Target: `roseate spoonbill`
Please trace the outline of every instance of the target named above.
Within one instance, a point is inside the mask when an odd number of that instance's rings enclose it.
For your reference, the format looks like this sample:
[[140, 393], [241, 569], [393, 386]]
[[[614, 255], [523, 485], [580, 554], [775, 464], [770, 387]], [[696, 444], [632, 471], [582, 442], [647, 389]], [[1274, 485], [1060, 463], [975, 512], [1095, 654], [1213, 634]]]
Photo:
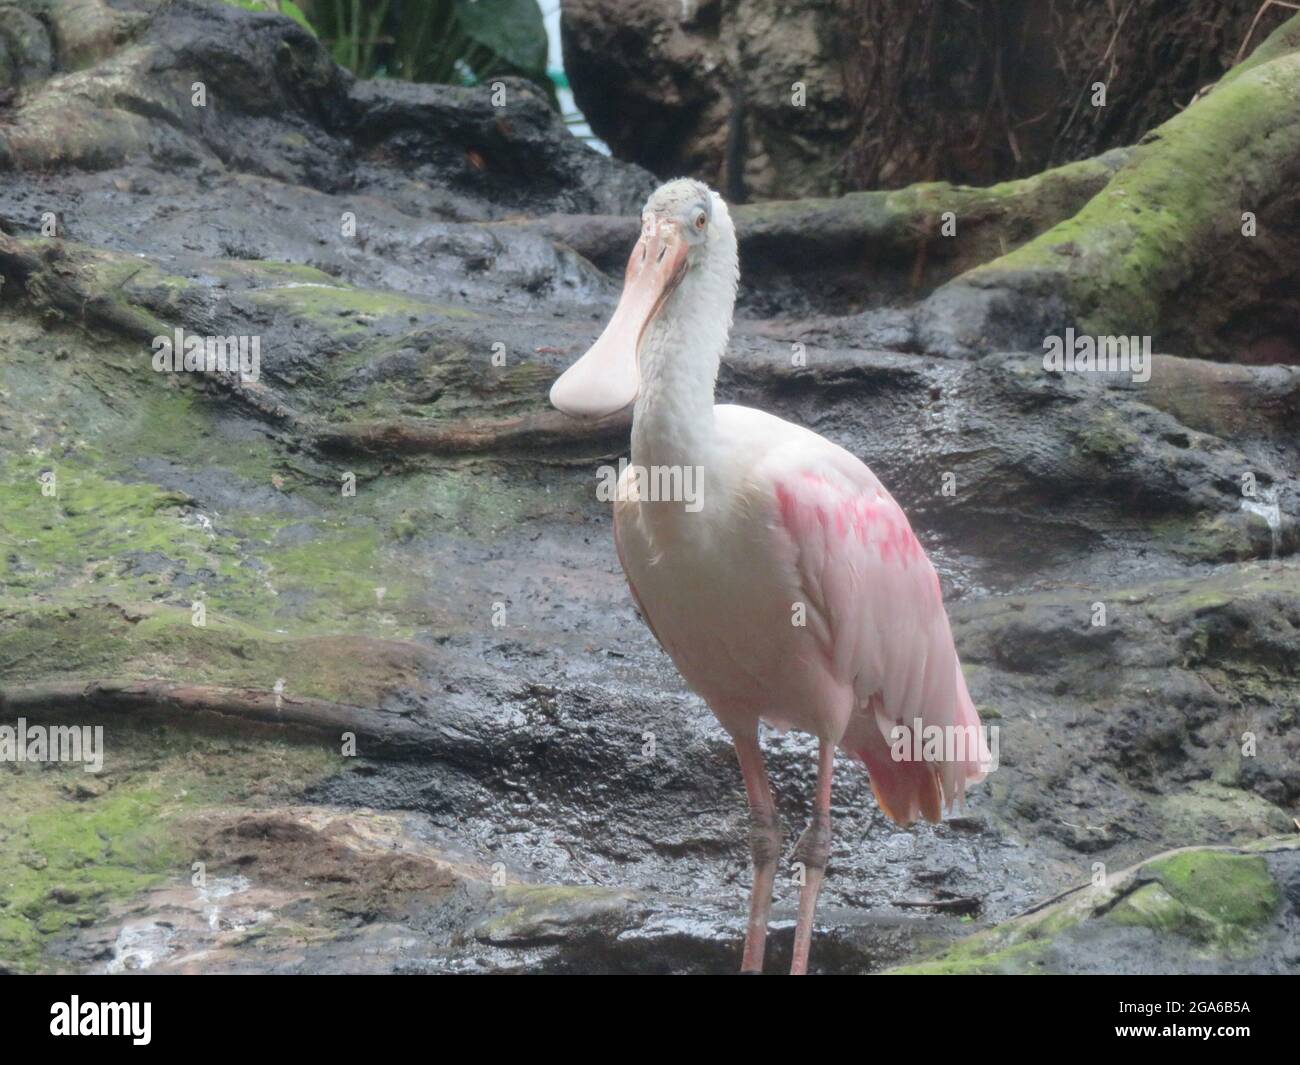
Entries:
[[[747, 792], [754, 877], [741, 971], [761, 972], [775, 875], [783, 839], [758, 740], [760, 722], [809, 732], [820, 740], [814, 814], [793, 853], [804, 869], [794, 940], [792, 974], [806, 972], [816, 903], [829, 853], [832, 768], [837, 747], [862, 760], [881, 808], [899, 824], [938, 819], [983, 773], [989, 753], [959, 665], [936, 574], [902, 510], [863, 461], [815, 433], [755, 409], [714, 403], [714, 383], [730, 331], [739, 272], [736, 235], [727, 207], [718, 195], [696, 180], [678, 179], [659, 187], [642, 210], [642, 232], [628, 263], [621, 300], [593, 347], [556, 380], [549, 394], [553, 406], [572, 416], [599, 419], [634, 404], [630, 464], [621, 476], [614, 511], [615, 544], [635, 601], [656, 638], [733, 739]], [[701, 477], [702, 499], [653, 499], [645, 485], [684, 483], [661, 476], [690, 468]], [[905, 760], [913, 742], [890, 743], [919, 727], [957, 738], [935, 757]]]

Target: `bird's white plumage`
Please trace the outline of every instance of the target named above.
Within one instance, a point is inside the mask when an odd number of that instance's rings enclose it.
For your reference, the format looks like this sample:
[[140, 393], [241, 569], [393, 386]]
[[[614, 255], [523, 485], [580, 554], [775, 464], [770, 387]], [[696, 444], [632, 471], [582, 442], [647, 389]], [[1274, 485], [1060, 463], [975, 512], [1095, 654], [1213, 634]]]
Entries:
[[[730, 331], [738, 280], [737, 242], [729, 211], [718, 195], [694, 180], [677, 180], [658, 189], [642, 213], [642, 235], [629, 261], [623, 297], [604, 335], [552, 388], [559, 407], [603, 412], [628, 401], [622, 383], [632, 362], [637, 383], [632, 432], [632, 461], [615, 506], [615, 532], [621, 561], [643, 614], [680, 671], [734, 737], [753, 738], [761, 722], [804, 730], [867, 761], [881, 805], [899, 821], [939, 816], [940, 807], [959, 798], [968, 780], [978, 778], [981, 744], [967, 757], [918, 764], [889, 756], [892, 726], [978, 726], [978, 719], [964, 686], [936, 575], [900, 507], [861, 460], [811, 431], [754, 409], [713, 405], [714, 383]], [[632, 484], [643, 471], [689, 467], [702, 478], [702, 505], [637, 497]]]
[[558, 409], [577, 416], [600, 417], [625, 407], [634, 391], [632, 462], [619, 482], [614, 524], [619, 557], [645, 619], [682, 674], [733, 736], [750, 810], [754, 877], [741, 971], [761, 972], [782, 832], [757, 737], [760, 722], [805, 730], [820, 738], [813, 816], [794, 853], [806, 876], [800, 894], [790, 972], [807, 972], [816, 902], [830, 853], [832, 780], [837, 745], [864, 760], [881, 807], [899, 823], [938, 818], [983, 771], [989, 755], [958, 662], [937, 578], [902, 510], [862, 461], [809, 430], [751, 408], [713, 405], [714, 386], [732, 322], [739, 272], [735, 230], [724, 201], [700, 182], [679, 178], [652, 194], [642, 214], [642, 235], [631, 252], [619, 305], [598, 341], [555, 382], [550, 395]]
[[632, 500], [616, 504], [615, 521], [620, 558], [646, 619], [681, 672], [733, 734], [753, 734], [760, 719], [778, 727], [804, 730], [855, 753], [873, 767], [873, 782], [891, 814], [906, 822], [960, 798], [967, 780], [979, 777], [977, 744], [968, 761], [899, 767], [888, 755], [891, 726], [970, 726], [978, 723], [961, 677], [937, 578], [901, 509], [866, 465], [849, 453], [808, 430], [759, 411], [737, 406], [714, 407], [714, 445], [704, 472], [706, 506], [694, 514]]

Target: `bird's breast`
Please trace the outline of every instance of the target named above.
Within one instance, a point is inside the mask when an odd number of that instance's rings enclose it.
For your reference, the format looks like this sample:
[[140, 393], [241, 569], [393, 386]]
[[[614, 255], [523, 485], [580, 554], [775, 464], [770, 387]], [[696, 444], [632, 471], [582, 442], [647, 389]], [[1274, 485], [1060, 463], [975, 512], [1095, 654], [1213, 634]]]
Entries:
[[829, 678], [823, 653], [807, 628], [798, 625], [799, 595], [790, 563], [770, 526], [746, 508], [710, 508], [711, 516], [692, 527], [685, 515], [654, 514], [652, 504], [625, 502], [615, 506], [615, 523], [620, 557], [630, 586], [651, 628], [687, 682], [734, 732], [737, 714], [818, 733], [826, 731], [821, 720], [803, 717], [824, 711], [834, 700], [828, 693]]

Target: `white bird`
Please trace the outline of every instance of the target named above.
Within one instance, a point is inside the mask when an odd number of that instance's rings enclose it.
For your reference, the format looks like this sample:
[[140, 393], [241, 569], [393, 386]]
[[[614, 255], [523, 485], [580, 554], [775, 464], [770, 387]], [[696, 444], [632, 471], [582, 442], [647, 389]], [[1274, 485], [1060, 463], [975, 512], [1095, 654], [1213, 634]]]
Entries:
[[[832, 767], [837, 747], [863, 760], [880, 807], [898, 823], [938, 819], [987, 768], [988, 750], [961, 672], [935, 572], [902, 510], [867, 466], [852, 454], [806, 429], [755, 409], [714, 403], [714, 385], [732, 322], [739, 271], [735, 229], [723, 199], [698, 181], [679, 179], [659, 187], [642, 210], [642, 232], [629, 260], [621, 301], [597, 342], [554, 383], [549, 397], [556, 408], [574, 417], [604, 418], [634, 403], [630, 464], [620, 479], [614, 514], [615, 541], [633, 596], [656, 638], [733, 739], [748, 796], [754, 879], [741, 971], [761, 972], [773, 886], [783, 840], [758, 740], [760, 723], [809, 732], [820, 740], [814, 816], [793, 853], [804, 869], [791, 972], [806, 972], [817, 898], [829, 853]], [[943, 740], [915, 759], [914, 729], [931, 736], [936, 725]], [[686, 499], [688, 484], [703, 493]]]

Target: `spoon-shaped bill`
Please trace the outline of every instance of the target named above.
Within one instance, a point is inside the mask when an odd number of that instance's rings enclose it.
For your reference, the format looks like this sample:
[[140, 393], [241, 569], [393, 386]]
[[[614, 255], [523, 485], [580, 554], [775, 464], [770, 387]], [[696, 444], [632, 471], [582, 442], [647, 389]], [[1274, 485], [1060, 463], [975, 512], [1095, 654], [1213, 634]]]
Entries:
[[651, 220], [646, 224], [628, 262], [622, 295], [614, 314], [593, 346], [554, 382], [549, 394], [552, 405], [567, 415], [592, 419], [615, 414], [635, 401], [639, 388], [639, 347], [645, 331], [686, 272], [688, 245], [676, 224]]

